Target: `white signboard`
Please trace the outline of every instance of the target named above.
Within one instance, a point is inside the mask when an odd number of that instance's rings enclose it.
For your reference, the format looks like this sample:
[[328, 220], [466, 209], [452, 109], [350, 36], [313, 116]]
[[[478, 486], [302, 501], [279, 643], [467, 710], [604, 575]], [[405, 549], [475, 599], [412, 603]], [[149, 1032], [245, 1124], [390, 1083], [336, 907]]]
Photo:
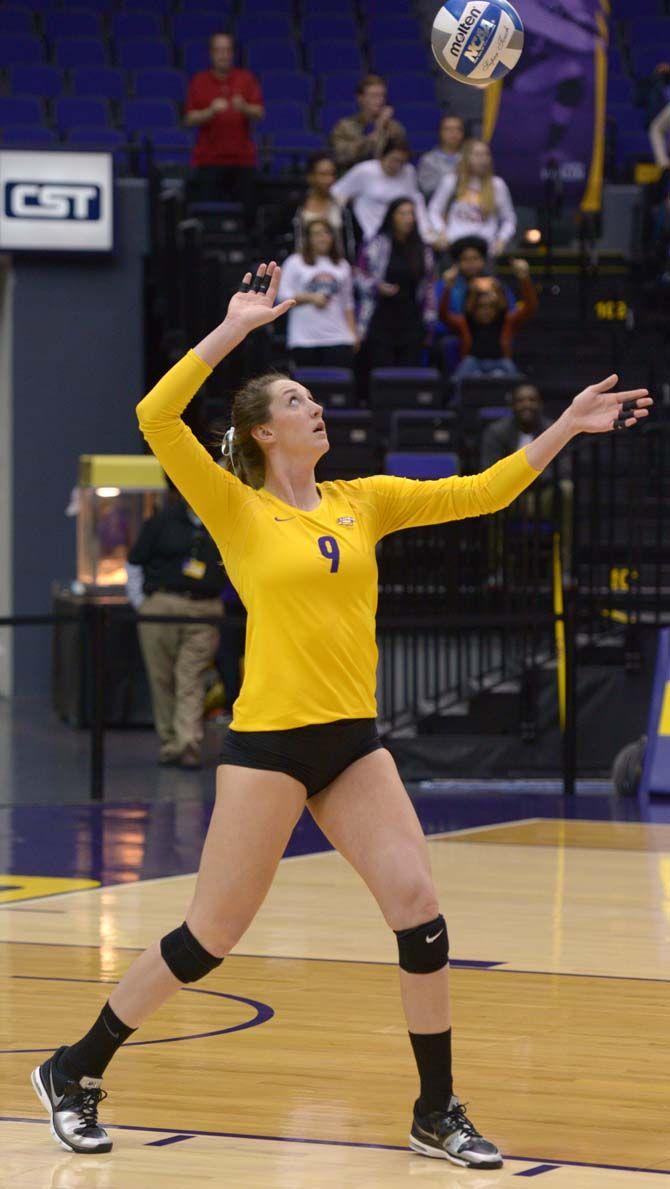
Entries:
[[102, 152], [65, 152], [26, 150], [0, 150], [0, 250], [103, 252], [113, 249], [113, 175], [111, 154]]

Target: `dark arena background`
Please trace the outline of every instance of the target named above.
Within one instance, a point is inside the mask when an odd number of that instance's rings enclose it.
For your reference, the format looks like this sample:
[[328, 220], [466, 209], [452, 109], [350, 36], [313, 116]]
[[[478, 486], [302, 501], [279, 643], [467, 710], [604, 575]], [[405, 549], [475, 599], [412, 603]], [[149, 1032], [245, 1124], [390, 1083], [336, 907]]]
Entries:
[[[527, 1175], [570, 1189], [654, 1189], [670, 1177], [667, 1117], [670, 932], [670, 0], [516, 0], [526, 39], [517, 70], [483, 91], [441, 73], [429, 45], [438, 0], [83, 0], [0, 3], [0, 1145], [4, 1172], [16, 1185], [144, 1189], [155, 1179], [167, 1185], [308, 1186], [505, 1186]], [[503, 1168], [483, 1173], [407, 1152], [407, 1122], [416, 1087], [397, 991], [395, 941], [363, 886], [305, 812], [296, 826], [266, 902], [229, 959], [199, 988], [186, 988], [148, 1022], [110, 1070], [102, 1115], [115, 1151], [85, 1160], [55, 1147], [28, 1078], [37, 1061], [73, 1040], [135, 955], [185, 916], [214, 800], [216, 768], [244, 673], [246, 610], [215, 560], [212, 597], [197, 606], [204, 532], [173, 566], [136, 548], [143, 522], [159, 512], [194, 527], [139, 432], [134, 406], [180, 358], [222, 320], [246, 270], [271, 259], [281, 264], [296, 310], [250, 335], [208, 377], [183, 418], [218, 463], [236, 390], [269, 368], [294, 377], [323, 407], [330, 448], [317, 466], [317, 482], [387, 473], [422, 480], [472, 475], [532, 440], [586, 387], [616, 372], [620, 389], [647, 388], [655, 401], [649, 418], [628, 431], [576, 437], [530, 490], [496, 514], [391, 534], [378, 545], [378, 723], [424, 829], [451, 939], [457, 1092], [506, 1157]], [[141, 606], [146, 595], [173, 597], [151, 629], [174, 654], [163, 698], [196, 700], [196, 734], [174, 753], [163, 736]], [[175, 651], [198, 625], [211, 645], [204, 663], [179, 670]], [[412, 206], [411, 239], [396, 233], [396, 211]], [[281, 675], [267, 656], [267, 702]]]

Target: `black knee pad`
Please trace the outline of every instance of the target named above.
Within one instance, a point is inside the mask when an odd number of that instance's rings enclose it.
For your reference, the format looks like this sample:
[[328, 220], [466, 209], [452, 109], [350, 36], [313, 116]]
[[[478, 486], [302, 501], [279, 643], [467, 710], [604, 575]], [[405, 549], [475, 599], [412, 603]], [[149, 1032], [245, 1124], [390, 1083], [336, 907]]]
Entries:
[[223, 959], [212, 955], [202, 947], [185, 923], [161, 939], [160, 948], [163, 959], [173, 975], [183, 984], [199, 981], [222, 963]]
[[431, 973], [443, 968], [448, 964], [449, 946], [446, 920], [440, 915], [431, 921], [413, 928], [396, 932], [398, 943], [400, 968], [406, 972], [418, 974]]

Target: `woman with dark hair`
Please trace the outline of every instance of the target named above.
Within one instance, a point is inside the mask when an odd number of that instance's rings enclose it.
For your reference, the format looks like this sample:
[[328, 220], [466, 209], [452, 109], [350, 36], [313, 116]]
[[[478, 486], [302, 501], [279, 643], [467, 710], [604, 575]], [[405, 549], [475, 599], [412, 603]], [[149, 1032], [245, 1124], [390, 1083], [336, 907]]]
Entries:
[[293, 222], [295, 251], [302, 252], [305, 228], [315, 219], [324, 220], [331, 226], [341, 252], [349, 261], [355, 258], [355, 240], [351, 212], [333, 197], [331, 190], [337, 178], [336, 167], [333, 159], [328, 153], [320, 152], [314, 154], [309, 160], [307, 172], [308, 189], [303, 204], [296, 212]]
[[358, 324], [359, 337], [367, 341], [369, 364], [372, 368], [391, 366], [420, 366], [423, 343], [436, 317], [433, 252], [422, 240], [418, 232], [414, 202], [404, 196], [390, 203], [379, 232], [361, 251], [357, 271], [357, 281], [361, 297], [359, 305]]
[[518, 376], [519, 372], [512, 358], [512, 343], [521, 326], [536, 313], [538, 306], [537, 290], [531, 279], [529, 265], [524, 259], [513, 259], [512, 270], [519, 284], [520, 296], [516, 303], [510, 306], [506, 289], [498, 278], [481, 276], [470, 281], [463, 313], [455, 312], [451, 306], [449, 284], [445, 285], [440, 306], [440, 319], [460, 337], [461, 359], [451, 378], [455, 382], [471, 377], [486, 375], [503, 376]]
[[425, 242], [431, 242], [433, 235], [424, 198], [418, 186], [416, 171], [409, 159], [411, 150], [405, 140], [391, 138], [385, 145], [378, 159], [360, 162], [339, 178], [332, 188], [332, 194], [343, 206], [350, 202], [360, 231], [362, 240], [367, 243], [378, 233], [390, 203], [401, 197], [408, 198], [414, 203], [416, 220], [421, 235]]
[[310, 366], [352, 367], [357, 338], [351, 266], [342, 258], [332, 227], [322, 219], [315, 219], [306, 225], [302, 250], [289, 256], [283, 265], [280, 290], [280, 300], [292, 299], [295, 304], [288, 314], [287, 344], [293, 367]]
[[[322, 410], [305, 387], [276, 372], [255, 377], [234, 396], [231, 428], [225, 436], [224, 471], [188, 429], [181, 415], [214, 368], [251, 333], [291, 309], [290, 300], [275, 307], [280, 271], [273, 262], [245, 275], [240, 292], [231, 299], [225, 319], [167, 373], [137, 407], [140, 426], [148, 444], [215, 540], [228, 573], [248, 611], [244, 681], [217, 773], [217, 792], [194, 893], [184, 921], [133, 959], [86, 1035], [61, 1047], [33, 1070], [32, 1085], [49, 1116], [54, 1139], [71, 1152], [108, 1153], [113, 1143], [98, 1117], [103, 1074], [117, 1051], [141, 1025], [179, 990], [217, 970], [248, 928], [266, 896], [291, 833], [307, 805], [318, 826], [369, 887], [397, 940], [401, 996], [421, 1086], [414, 1108], [409, 1145], [415, 1152], [482, 1170], [501, 1166], [500, 1150], [477, 1131], [455, 1093], [452, 1080], [448, 932], [431, 875], [428, 849], [416, 812], [376, 728], [376, 543], [393, 531], [495, 512], [519, 497], [577, 433], [602, 433], [636, 424], [651, 403], [645, 390], [613, 394], [616, 376], [583, 390], [555, 423], [527, 445], [482, 474], [423, 482], [387, 475], [317, 484], [313, 467], [330, 448]], [[219, 1109], [235, 1094], [233, 1062], [229, 1062]], [[327, 1108], [329, 1069], [325, 1061], [320, 1097]], [[356, 920], [341, 922], [355, 936]]]

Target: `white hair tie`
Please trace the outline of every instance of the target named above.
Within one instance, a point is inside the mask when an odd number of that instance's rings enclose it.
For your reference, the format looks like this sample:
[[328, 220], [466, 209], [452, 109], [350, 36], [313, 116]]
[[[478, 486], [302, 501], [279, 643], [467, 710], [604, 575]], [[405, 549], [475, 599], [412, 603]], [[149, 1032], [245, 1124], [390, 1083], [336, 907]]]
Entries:
[[222, 454], [225, 459], [229, 460], [234, 474], [237, 476], [238, 472], [233, 453], [233, 449], [235, 442], [235, 429], [231, 426], [227, 431], [224, 436], [221, 449]]

